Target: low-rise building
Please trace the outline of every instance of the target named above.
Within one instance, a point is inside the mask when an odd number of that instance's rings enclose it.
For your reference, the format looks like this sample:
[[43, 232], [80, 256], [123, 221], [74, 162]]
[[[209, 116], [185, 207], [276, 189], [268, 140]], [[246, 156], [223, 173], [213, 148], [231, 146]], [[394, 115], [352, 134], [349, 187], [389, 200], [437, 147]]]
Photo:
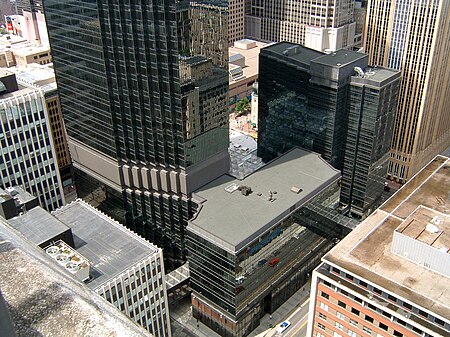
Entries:
[[260, 49], [267, 45], [266, 43], [259, 42], [247, 39], [234, 42], [234, 46], [229, 48], [229, 85], [230, 113], [234, 112], [236, 107], [236, 103], [242, 99], [247, 98], [250, 102], [252, 98], [253, 85], [258, 81], [258, 62]]
[[[45, 251], [64, 272], [81, 282], [115, 306], [132, 320], [157, 337], [171, 337], [171, 331], [162, 250], [142, 238], [80, 199], [54, 211], [51, 215], [40, 207], [26, 208], [16, 216], [9, 219], [9, 224]], [[26, 196], [31, 197], [28, 193], [15, 194], [15, 198], [26, 200]]]
[[193, 315], [223, 336], [246, 336], [259, 325], [261, 317], [274, 311], [288, 298], [306, 282], [306, 275], [318, 263], [320, 256], [330, 249], [338, 235], [336, 226], [327, 231], [322, 231], [308, 222], [303, 213], [305, 206], [323, 193], [338, 188], [340, 174], [317, 154], [295, 148], [240, 181], [226, 174], [194, 192], [193, 198], [199, 206], [198, 211], [188, 225], [187, 229], [192, 295], [192, 305]]
[[84, 285], [63, 271], [57, 263], [51, 263], [47, 254], [14, 229], [4, 218], [0, 217], [0, 289], [0, 335], [5, 337], [20, 336], [112, 336], [133, 337], [152, 336], [149, 332], [134, 323], [111, 304], [105, 301]]
[[322, 263], [313, 273], [307, 336], [426, 336], [450, 336], [450, 254], [450, 201], [449, 197], [450, 183], [450, 159], [439, 155], [424, 168], [370, 216], [366, 219], [322, 259]]
[[0, 65], [9, 67], [16, 65], [22, 66], [33, 63], [37, 63], [42, 65], [51, 63], [52, 61], [51, 51], [49, 45], [44, 45], [39, 42], [30, 42], [25, 38], [20, 36], [9, 34], [0, 35], [0, 55], [4, 55], [0, 59]]

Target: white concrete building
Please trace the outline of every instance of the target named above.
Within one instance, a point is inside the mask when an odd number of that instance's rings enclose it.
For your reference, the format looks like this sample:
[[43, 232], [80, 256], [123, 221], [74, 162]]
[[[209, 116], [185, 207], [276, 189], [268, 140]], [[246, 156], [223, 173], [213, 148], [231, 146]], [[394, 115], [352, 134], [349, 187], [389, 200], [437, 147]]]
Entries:
[[0, 78], [0, 187], [5, 188], [17, 185], [39, 198], [40, 205], [50, 211], [63, 205], [65, 201], [62, 191], [62, 184], [57, 164], [56, 156], [45, 103], [44, 92], [36, 89], [19, 87], [14, 74], [4, 73]]

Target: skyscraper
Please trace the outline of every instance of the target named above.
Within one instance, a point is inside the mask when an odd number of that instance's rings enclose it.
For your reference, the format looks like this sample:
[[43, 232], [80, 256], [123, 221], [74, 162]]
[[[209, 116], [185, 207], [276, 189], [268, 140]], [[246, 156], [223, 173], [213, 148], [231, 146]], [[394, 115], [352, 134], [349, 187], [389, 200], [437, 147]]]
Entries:
[[320, 51], [329, 50], [334, 51], [343, 48], [353, 46], [356, 24], [354, 20], [354, 0], [331, 1], [327, 0], [318, 1], [314, 0], [246, 0], [245, 33], [247, 37], [269, 42], [277, 42], [286, 41], [303, 45]]
[[421, 1], [405, 0], [388, 1], [378, 0], [369, 0], [364, 41], [365, 52], [369, 54], [369, 64], [385, 66], [402, 71], [402, 78], [388, 174], [393, 179], [403, 182], [410, 178], [438, 153], [446, 149], [450, 144], [450, 103], [448, 99], [450, 92], [450, 64], [448, 60], [450, 25], [449, 14], [450, 2], [445, 0], [425, 0]]
[[77, 188], [81, 196], [144, 236], [164, 248], [165, 255], [178, 259], [185, 256], [184, 229], [195, 207], [190, 198], [192, 191], [229, 170], [227, 103], [228, 82], [227, 59], [227, 1], [181, 1], [169, 0], [154, 2], [135, 0], [114, 4], [110, 1], [96, 2], [81, 0], [64, 2], [53, 0], [44, 0], [50, 39], [63, 112], [69, 137], [69, 144], [74, 163]]
[[370, 68], [351, 77], [349, 89], [349, 100], [348, 121], [347, 125], [340, 201], [343, 206], [347, 206], [354, 216], [361, 217], [375, 209], [384, 189], [386, 173], [389, 160], [390, 141], [392, 136], [397, 105], [400, 80], [400, 72], [381, 68], [376, 68]]
[[229, 9], [228, 32], [228, 37], [229, 45], [232, 46], [234, 42], [240, 40], [244, 38], [244, 26], [245, 8], [245, 4], [246, 0], [229, 0]]
[[260, 53], [258, 154], [266, 162], [295, 146], [300, 146], [319, 153], [332, 165], [343, 172], [342, 182], [341, 205], [357, 217], [363, 217], [380, 198], [383, 191], [388, 159], [389, 146], [392, 133], [400, 78], [399, 72], [383, 68], [368, 68], [368, 58], [366, 54], [344, 50], [340, 50], [334, 53], [326, 54], [294, 44], [283, 42], [262, 49]]

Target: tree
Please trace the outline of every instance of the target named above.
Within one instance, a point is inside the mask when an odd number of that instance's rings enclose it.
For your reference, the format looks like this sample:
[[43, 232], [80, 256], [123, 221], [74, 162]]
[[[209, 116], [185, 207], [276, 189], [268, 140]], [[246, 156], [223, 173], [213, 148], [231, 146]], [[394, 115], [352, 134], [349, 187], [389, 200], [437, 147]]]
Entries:
[[241, 115], [247, 111], [249, 109], [250, 105], [249, 103], [250, 103], [247, 97], [245, 97], [238, 101], [236, 105], [236, 109], [237, 115]]

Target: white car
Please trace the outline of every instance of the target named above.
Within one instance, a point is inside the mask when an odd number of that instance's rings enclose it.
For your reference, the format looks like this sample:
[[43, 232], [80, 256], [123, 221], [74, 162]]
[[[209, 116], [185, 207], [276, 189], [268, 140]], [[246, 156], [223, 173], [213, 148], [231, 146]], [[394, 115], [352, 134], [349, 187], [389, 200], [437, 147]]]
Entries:
[[277, 327], [276, 331], [279, 335], [280, 334], [287, 330], [291, 324], [289, 321], [285, 321], [283, 322]]

